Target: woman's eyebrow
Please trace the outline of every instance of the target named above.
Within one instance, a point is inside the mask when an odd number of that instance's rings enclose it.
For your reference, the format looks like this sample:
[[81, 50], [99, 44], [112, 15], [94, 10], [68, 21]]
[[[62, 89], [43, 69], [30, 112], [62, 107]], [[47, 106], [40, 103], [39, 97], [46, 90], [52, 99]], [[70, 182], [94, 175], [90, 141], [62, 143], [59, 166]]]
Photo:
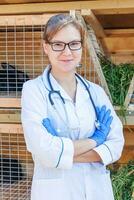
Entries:
[[[73, 40], [72, 40], [69, 42], [68, 43], [77, 41], [81, 41], [81, 39], [75, 39]], [[54, 40], [50, 42], [61, 42], [66, 43], [66, 42], [59, 40]]]

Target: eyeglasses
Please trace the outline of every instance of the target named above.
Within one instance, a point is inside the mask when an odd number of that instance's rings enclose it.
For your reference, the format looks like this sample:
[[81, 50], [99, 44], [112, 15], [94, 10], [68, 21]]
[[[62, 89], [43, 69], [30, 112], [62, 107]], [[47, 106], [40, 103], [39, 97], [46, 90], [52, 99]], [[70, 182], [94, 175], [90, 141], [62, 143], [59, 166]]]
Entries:
[[48, 42], [48, 44], [50, 44], [53, 51], [63, 51], [64, 50], [66, 46], [68, 46], [70, 50], [75, 51], [81, 49], [82, 45], [82, 41], [72, 41], [68, 43], [60, 42], [61, 41], [57, 42]]

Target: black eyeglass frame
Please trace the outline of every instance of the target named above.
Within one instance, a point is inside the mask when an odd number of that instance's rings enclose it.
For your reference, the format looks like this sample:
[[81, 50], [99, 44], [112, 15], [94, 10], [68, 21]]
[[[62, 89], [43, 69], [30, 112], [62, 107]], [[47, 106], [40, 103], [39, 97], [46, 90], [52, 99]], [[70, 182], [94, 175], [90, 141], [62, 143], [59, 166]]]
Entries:
[[[68, 43], [63, 42], [59, 41], [60, 42], [57, 41], [53, 42], [49, 41], [47, 42], [51, 47], [53, 51], [61, 52], [65, 50], [66, 46], [68, 46], [71, 51], [76, 51], [81, 49], [82, 47], [82, 40], [78, 40], [80, 41], [72, 41]], [[53, 48], [53, 44], [54, 44], [57, 43], [64, 44], [64, 48], [61, 50], [56, 50]], [[75, 42], [80, 42], [81, 46], [79, 48], [75, 49], [70, 48], [70, 44]]]

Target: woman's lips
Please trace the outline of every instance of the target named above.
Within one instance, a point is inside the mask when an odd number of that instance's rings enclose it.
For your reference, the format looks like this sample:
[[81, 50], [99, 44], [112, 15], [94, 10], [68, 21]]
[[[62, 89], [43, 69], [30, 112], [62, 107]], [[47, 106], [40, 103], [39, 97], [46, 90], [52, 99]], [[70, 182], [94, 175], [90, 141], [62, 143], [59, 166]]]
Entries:
[[70, 60], [61, 60], [61, 62], [69, 62], [74, 61], [72, 59]]

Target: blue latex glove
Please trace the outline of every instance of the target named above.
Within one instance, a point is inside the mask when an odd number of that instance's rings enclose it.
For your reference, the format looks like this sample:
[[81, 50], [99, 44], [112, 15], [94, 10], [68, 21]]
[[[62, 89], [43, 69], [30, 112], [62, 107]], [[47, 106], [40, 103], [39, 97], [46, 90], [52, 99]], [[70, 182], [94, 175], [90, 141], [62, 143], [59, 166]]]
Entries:
[[43, 125], [51, 135], [56, 136], [57, 136], [57, 132], [56, 131], [51, 123], [50, 119], [48, 118], [44, 118], [42, 122]]
[[91, 139], [95, 140], [97, 144], [98, 147], [100, 145], [103, 144], [107, 137], [109, 133], [111, 128], [110, 127], [110, 126], [112, 122], [113, 118], [111, 115], [110, 117], [111, 111], [110, 109], [106, 110], [106, 106], [102, 106], [100, 110], [97, 106], [97, 119], [99, 122], [100, 126], [97, 128], [96, 129], [94, 133], [90, 138]]

